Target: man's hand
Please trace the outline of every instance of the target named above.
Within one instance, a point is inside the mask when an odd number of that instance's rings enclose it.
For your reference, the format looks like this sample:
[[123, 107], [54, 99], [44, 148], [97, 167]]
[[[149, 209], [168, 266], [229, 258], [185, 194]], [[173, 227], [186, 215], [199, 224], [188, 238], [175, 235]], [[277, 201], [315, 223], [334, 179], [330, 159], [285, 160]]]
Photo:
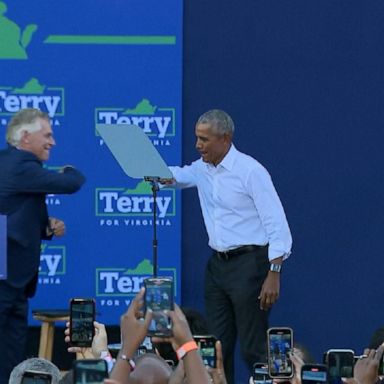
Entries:
[[173, 178], [165, 179], [167, 178], [161, 178], [160, 180], [159, 178], [159, 183], [163, 185], [171, 185], [175, 183], [175, 179]]
[[269, 271], [267, 276], [262, 286], [261, 292], [258, 298], [260, 301], [260, 310], [269, 310], [272, 306], [277, 300], [279, 296], [280, 288], [280, 273], [274, 272]]

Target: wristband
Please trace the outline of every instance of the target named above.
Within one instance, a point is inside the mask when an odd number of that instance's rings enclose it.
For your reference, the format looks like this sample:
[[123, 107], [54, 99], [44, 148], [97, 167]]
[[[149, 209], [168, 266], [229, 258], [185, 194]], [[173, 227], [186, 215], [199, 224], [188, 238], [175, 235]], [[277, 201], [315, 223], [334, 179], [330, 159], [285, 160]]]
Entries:
[[127, 355], [122, 354], [120, 357], [120, 359], [125, 360], [129, 365], [131, 369], [132, 372], [135, 368], [135, 362], [131, 359], [126, 356]]
[[188, 352], [199, 349], [195, 341], [189, 341], [184, 344], [179, 348], [178, 348], [176, 352], [178, 359], [179, 360], [183, 359], [183, 358]]

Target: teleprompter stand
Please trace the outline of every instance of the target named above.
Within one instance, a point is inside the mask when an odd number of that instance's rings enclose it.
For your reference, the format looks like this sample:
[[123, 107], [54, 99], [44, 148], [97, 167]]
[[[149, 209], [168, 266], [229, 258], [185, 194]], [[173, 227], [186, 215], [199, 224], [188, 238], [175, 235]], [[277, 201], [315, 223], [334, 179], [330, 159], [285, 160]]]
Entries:
[[153, 205], [153, 239], [152, 243], [153, 253], [153, 277], [157, 276], [158, 263], [157, 250], [158, 252], [157, 229], [157, 193], [159, 189], [159, 184], [160, 179], [168, 179], [172, 178], [172, 174], [157, 150], [142, 129], [136, 125], [118, 124], [114, 125], [98, 124], [96, 128], [102, 138], [123, 170], [127, 176], [144, 180], [151, 183], [154, 204]]

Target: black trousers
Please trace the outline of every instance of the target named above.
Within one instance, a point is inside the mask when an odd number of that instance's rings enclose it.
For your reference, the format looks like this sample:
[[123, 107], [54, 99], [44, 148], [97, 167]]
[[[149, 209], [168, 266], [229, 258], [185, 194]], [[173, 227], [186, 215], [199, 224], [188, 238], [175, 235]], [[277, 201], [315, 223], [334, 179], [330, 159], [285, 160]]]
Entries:
[[269, 311], [261, 311], [258, 297], [263, 283], [268, 273], [270, 263], [268, 259], [268, 246], [258, 248], [253, 251], [234, 256], [226, 260], [219, 259], [215, 251], [209, 260], [207, 266], [205, 278], [205, 302], [208, 324], [211, 333], [215, 335], [222, 343], [225, 373], [229, 384], [235, 384], [234, 359], [234, 353], [236, 341], [238, 335], [242, 357], [251, 372], [253, 363], [266, 361], [266, 345]]
[[25, 288], [13, 288], [4, 281], [0, 281], [0, 350], [2, 354], [0, 361], [0, 384], [7, 384], [12, 369], [24, 359], [27, 331], [28, 300], [25, 294]]

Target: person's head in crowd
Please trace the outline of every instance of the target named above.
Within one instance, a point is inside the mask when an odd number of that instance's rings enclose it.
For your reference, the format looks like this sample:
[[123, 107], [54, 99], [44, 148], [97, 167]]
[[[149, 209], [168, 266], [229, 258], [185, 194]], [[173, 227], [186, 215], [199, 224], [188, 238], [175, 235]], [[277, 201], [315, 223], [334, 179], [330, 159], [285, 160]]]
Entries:
[[44, 161], [48, 160], [50, 149], [56, 144], [54, 139], [49, 117], [46, 113], [34, 108], [27, 108], [21, 110], [13, 116], [7, 127], [6, 139], [9, 144], [20, 149], [28, 151], [37, 156], [39, 160]]
[[371, 338], [368, 348], [371, 349], [377, 349], [380, 345], [384, 343], [384, 327], [379, 327], [381, 328], [376, 329]]
[[74, 376], [73, 369], [71, 369], [65, 373], [61, 378], [59, 382], [59, 384], [73, 384], [74, 380]]
[[200, 312], [195, 309], [187, 307], [183, 307], [181, 308], [186, 318], [190, 328], [193, 335], [207, 335], [208, 333], [208, 328], [206, 320], [204, 316]]
[[151, 353], [147, 353], [140, 356], [135, 361], [136, 365], [134, 370], [131, 374], [129, 378], [132, 384], [167, 384], [172, 373], [172, 369], [165, 361], [165, 360], [155, 354]]
[[9, 384], [21, 384], [23, 376], [26, 371], [34, 371], [51, 374], [52, 379], [52, 384], [58, 384], [61, 377], [60, 372], [56, 365], [49, 361], [45, 359], [41, 358], [30, 358], [25, 360], [16, 366], [12, 371], [9, 380]]

